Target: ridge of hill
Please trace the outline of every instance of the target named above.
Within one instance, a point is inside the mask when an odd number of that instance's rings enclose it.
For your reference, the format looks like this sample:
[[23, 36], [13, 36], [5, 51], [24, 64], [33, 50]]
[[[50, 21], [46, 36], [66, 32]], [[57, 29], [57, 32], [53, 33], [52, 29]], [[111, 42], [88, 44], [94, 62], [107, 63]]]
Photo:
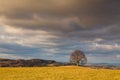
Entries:
[[[0, 67], [33, 67], [48, 66], [73, 66], [73, 64], [67, 63], [58, 62], [54, 60], [50, 60], [38, 59], [31, 59], [27, 60], [21, 59], [13, 60], [15, 59], [6, 59], [0, 58]], [[118, 65], [115, 64], [115, 65], [105, 63], [101, 63], [89, 64], [89, 63], [85, 65], [82, 67], [87, 67], [97, 69], [119, 69], [120, 71], [120, 65], [116, 64]]]
[[0, 58], [0, 67], [27, 67], [40, 66], [47, 66], [52, 65], [50, 66], [55, 65], [59, 64], [55, 61], [53, 60], [36, 59], [32, 59], [28, 60], [20, 59], [15, 60], [11, 59], [4, 59]]

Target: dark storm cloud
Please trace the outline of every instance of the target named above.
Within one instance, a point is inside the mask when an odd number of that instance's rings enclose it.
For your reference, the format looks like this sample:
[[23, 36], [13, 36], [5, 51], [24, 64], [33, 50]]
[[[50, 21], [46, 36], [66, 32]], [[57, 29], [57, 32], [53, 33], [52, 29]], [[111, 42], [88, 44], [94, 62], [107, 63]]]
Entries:
[[[60, 0], [62, 1], [56, 0], [45, 0], [47, 1], [41, 0], [24, 0], [18, 1], [20, 0], [15, 0], [9, 1], [5, 0], [0, 2], [1, 7], [0, 10], [0, 15], [2, 16], [3, 20], [1, 20], [3, 24], [8, 25], [15, 28], [29, 29], [34, 30], [43, 30], [51, 32], [51, 34], [55, 35], [59, 35], [67, 37], [73, 37], [73, 36], [86, 38], [88, 37], [95, 38], [98, 36], [102, 37], [100, 38], [106, 38], [102, 35], [106, 34], [104, 35], [112, 36], [110, 35], [119, 32], [120, 11], [120, 4], [119, 6], [120, 1], [118, 0], [75, 0], [77, 1], [71, 0]], [[111, 29], [111, 25], [115, 25], [112, 27]], [[108, 28], [109, 29], [105, 31], [106, 28]], [[64, 35], [65, 33], [66, 35], [66, 36]]]
[[[47, 29], [51, 29], [52, 28], [48, 26], [52, 26], [53, 28], [57, 27], [58, 29], [57, 25], [60, 27], [66, 27], [62, 25], [60, 25], [60, 22], [58, 23], [54, 21], [58, 20], [56, 21], [61, 21], [61, 19], [63, 20], [67, 18], [72, 18], [77, 17], [78, 19], [78, 23], [75, 24], [80, 24], [86, 28], [95, 26], [93, 27], [99, 26], [99, 27], [107, 25], [116, 24], [120, 21], [120, 4], [119, 6], [120, 1], [118, 0], [81, 0], [75, 0], [77, 1], [71, 0], [66, 0], [62, 1], [56, 0], [45, 0], [47, 1], [39, 0], [26, 0], [22, 1], [14, 0], [10, 1], [4, 0], [5, 1], [1, 1], [1, 6], [0, 11], [1, 15], [5, 16], [7, 20], [6, 23], [7, 24], [18, 27], [28, 28], [37, 29], [41, 29], [45, 27], [47, 27]], [[36, 21], [34, 18], [35, 14], [36, 16], [36, 17], [40, 18], [40, 19]], [[74, 18], [73, 21], [74, 23]], [[77, 26], [80, 27], [82, 26]], [[33, 27], [34, 25], [34, 28]]]
[[[0, 43], [6, 43], [2, 45], [0, 45], [0, 53], [13, 54], [21, 55], [25, 56], [29, 55], [37, 57], [39, 56], [48, 58], [47, 55], [58, 56], [68, 56], [71, 51], [76, 49], [80, 49], [86, 52], [87, 55], [91, 54], [97, 56], [97, 54], [102, 54], [102, 58], [107, 51], [109, 55], [116, 54], [119, 58], [119, 53], [120, 45], [119, 47], [120, 41], [120, 35], [119, 37], [120, 31], [120, 0], [8, 0], [0, 0]], [[9, 45], [9, 43], [13, 44], [15, 45]], [[102, 51], [103, 49], [103, 52], [99, 52]], [[8, 50], [8, 52], [5, 51]]]

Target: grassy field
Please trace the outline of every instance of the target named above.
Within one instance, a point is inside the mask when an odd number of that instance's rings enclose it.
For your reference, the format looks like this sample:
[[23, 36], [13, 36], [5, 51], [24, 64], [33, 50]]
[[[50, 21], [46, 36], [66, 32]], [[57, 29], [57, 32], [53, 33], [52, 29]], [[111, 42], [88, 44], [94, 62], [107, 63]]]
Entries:
[[116, 70], [100, 69], [93, 69], [81, 67], [77, 67], [71, 66], [73, 67], [67, 66], [65, 67], [32, 67], [16, 68], [0, 68], [0, 80], [120, 80], [120, 70]]

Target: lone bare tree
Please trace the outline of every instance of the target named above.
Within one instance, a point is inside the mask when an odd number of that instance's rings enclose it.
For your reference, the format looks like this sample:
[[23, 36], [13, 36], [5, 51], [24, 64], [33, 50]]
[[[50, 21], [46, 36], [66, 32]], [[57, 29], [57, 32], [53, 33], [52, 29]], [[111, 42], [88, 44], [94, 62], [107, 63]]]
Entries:
[[70, 59], [70, 63], [74, 64], [78, 65], [77, 66], [86, 64], [87, 63], [87, 59], [85, 55], [82, 51], [78, 50], [76, 50], [71, 54]]

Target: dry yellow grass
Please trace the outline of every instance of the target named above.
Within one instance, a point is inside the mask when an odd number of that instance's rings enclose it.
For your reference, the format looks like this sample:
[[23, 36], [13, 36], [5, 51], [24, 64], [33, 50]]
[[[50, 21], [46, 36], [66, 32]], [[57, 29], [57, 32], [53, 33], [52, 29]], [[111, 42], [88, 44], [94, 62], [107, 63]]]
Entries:
[[93, 69], [81, 67], [72, 67], [69, 66], [65, 67], [32, 67], [16, 68], [0, 68], [0, 80], [120, 80], [120, 70], [116, 70], [100, 69]]

